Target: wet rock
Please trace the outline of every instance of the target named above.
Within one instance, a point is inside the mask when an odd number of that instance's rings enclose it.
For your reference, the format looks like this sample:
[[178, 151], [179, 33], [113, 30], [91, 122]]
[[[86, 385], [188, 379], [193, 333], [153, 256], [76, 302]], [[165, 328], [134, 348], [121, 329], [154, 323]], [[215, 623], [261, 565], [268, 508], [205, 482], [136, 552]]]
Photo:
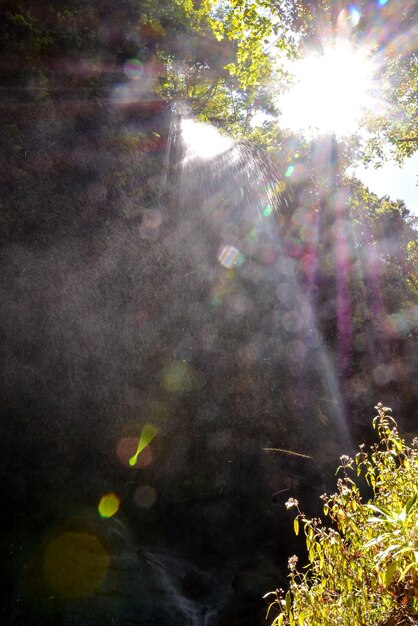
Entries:
[[184, 593], [188, 598], [197, 599], [202, 599], [209, 596], [213, 587], [213, 581], [209, 577], [202, 573], [195, 570], [190, 570], [186, 575], [181, 582], [181, 587]]
[[277, 587], [277, 582], [281, 576], [280, 570], [266, 560], [262, 560], [246, 563], [244, 567], [240, 570], [232, 581], [232, 585], [235, 595], [239, 596], [247, 600], [260, 600], [265, 593]]

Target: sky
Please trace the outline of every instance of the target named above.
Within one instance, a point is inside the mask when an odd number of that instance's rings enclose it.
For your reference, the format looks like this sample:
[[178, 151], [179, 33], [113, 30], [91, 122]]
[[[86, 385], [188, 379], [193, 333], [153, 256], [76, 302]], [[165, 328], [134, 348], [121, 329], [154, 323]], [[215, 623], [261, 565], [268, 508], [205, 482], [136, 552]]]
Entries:
[[370, 190], [380, 196], [389, 195], [392, 200], [402, 199], [411, 213], [418, 216], [418, 187], [416, 187], [418, 171], [418, 153], [415, 153], [412, 157], [405, 162], [402, 167], [392, 163], [386, 163], [383, 167], [376, 169], [372, 167], [366, 168], [364, 166], [356, 168], [354, 171], [355, 176], [361, 180]]

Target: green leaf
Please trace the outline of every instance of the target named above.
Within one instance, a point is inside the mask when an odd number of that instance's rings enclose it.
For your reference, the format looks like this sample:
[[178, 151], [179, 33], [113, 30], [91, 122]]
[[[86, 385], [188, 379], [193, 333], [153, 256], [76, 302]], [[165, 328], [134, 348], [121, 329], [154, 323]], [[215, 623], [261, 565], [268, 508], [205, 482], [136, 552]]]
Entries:
[[[273, 601], [268, 607], [265, 619], [267, 619], [269, 615], [270, 611], [272, 607], [275, 603]], [[264, 595], [263, 598], [264, 598], [270, 595], [276, 595], [276, 592], [271, 592], [269, 593]]]
[[397, 563], [398, 562], [394, 561], [388, 567], [385, 572], [385, 587], [389, 587], [393, 579], [394, 574], [397, 568]]
[[286, 595], [285, 596], [285, 606], [287, 614], [289, 614], [291, 607], [291, 598], [290, 591], [287, 591]]
[[276, 596], [277, 595], [276, 591], [270, 591], [272, 592], [268, 592], [262, 596], [263, 598], [264, 599], [268, 597], [274, 595], [272, 596]]
[[408, 564], [401, 573], [398, 580], [399, 580], [399, 582], [403, 580], [403, 579], [410, 570], [417, 567], [417, 563], [415, 562]]
[[405, 506], [405, 510], [407, 518], [409, 515], [409, 514], [415, 505], [417, 500], [417, 493], [415, 493], [408, 501]]
[[394, 517], [392, 512], [387, 509], [386, 508], [371, 504], [367, 504], [366, 507], [372, 510], [381, 514], [389, 521], [394, 521]]
[[377, 561], [377, 565], [378, 565], [388, 557], [390, 553], [395, 551], [399, 549], [399, 544], [394, 544], [385, 549], [383, 552], [379, 553], [379, 557]]
[[294, 520], [293, 524], [295, 535], [298, 535], [299, 533], [299, 521], [297, 517]]

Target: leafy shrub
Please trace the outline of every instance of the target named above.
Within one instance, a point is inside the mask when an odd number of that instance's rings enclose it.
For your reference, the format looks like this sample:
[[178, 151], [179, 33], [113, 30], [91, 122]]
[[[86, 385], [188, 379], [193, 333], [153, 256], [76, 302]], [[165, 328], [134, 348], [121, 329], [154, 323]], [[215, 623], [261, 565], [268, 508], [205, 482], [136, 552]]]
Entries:
[[[391, 410], [379, 404], [373, 424], [379, 439], [367, 452], [362, 444], [355, 460], [342, 455], [336, 494], [323, 496], [325, 516], [332, 522], [327, 528], [319, 518], [310, 519], [305, 516], [296, 500], [290, 499], [286, 504], [287, 508], [296, 507], [297, 513], [293, 526], [297, 535], [301, 525], [305, 533], [309, 564], [301, 572], [297, 568], [297, 556], [289, 558], [290, 589], [285, 593], [282, 589], [271, 593], [276, 596], [269, 609], [278, 608], [279, 613], [271, 626], [404, 626], [418, 623], [418, 437], [408, 446], [400, 436], [395, 420], [387, 414]], [[363, 503], [359, 487], [349, 474], [356, 468], [358, 476], [366, 480], [373, 493], [372, 500]]]

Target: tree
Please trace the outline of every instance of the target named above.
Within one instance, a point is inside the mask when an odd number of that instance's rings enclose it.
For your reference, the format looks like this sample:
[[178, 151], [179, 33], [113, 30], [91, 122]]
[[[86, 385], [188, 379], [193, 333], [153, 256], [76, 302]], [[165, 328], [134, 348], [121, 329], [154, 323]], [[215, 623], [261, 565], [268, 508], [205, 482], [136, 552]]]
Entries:
[[307, 1], [301, 0], [275, 2], [271, 0], [232, 0], [222, 4], [215, 19], [210, 22], [218, 39], [228, 39], [236, 43], [236, 59], [225, 67], [232, 75], [237, 77], [241, 87], [256, 86], [261, 84], [274, 85], [274, 90], [278, 92], [286, 87], [286, 60], [308, 54], [313, 51], [320, 51], [325, 43], [341, 38], [365, 49], [373, 62], [375, 76], [371, 87], [377, 103], [363, 119], [362, 126], [366, 133], [366, 140], [361, 139], [362, 147], [361, 152], [365, 161], [379, 164], [389, 156], [401, 163], [403, 159], [412, 155], [418, 148], [418, 101], [417, 94], [418, 60], [412, 44], [417, 25], [417, 3], [409, 0], [400, 0], [386, 4], [363, 0], [354, 7], [346, 8], [343, 3], [326, 0]]
[[[280, 612], [273, 622], [273, 626], [319, 624], [323, 626], [361, 626], [365, 624], [386, 625], [416, 624], [418, 613], [418, 554], [416, 550], [418, 515], [416, 482], [418, 478], [418, 442], [416, 438], [409, 447], [399, 434], [394, 420], [388, 415], [389, 409], [379, 404], [373, 424], [379, 440], [367, 452], [363, 444], [354, 460], [343, 454], [341, 464], [337, 471], [342, 474], [337, 483], [337, 492], [330, 496], [323, 495], [324, 513], [332, 525], [326, 527], [320, 519], [308, 519], [301, 510], [297, 501], [291, 498], [286, 505], [288, 509], [296, 507], [297, 515], [294, 521], [294, 530], [297, 535], [302, 524], [306, 540], [308, 565], [303, 573], [297, 570], [297, 556], [289, 559], [290, 590], [285, 593], [279, 589], [275, 602], [269, 607], [278, 607]], [[349, 475], [355, 465], [360, 480], [365, 480], [372, 493], [372, 499], [364, 502], [362, 495], [364, 488], [361, 482], [356, 483]]]
[[[340, 329], [347, 331], [347, 359], [352, 375], [365, 367], [364, 359], [369, 359], [365, 370], [369, 370], [400, 355], [404, 348], [415, 343], [413, 313], [417, 300], [416, 284], [417, 272], [414, 251], [417, 237], [416, 218], [410, 215], [402, 201], [393, 202], [387, 197], [379, 198], [358, 181], [343, 174], [345, 165], [339, 161], [335, 165], [334, 181], [330, 181], [330, 175], [326, 165], [317, 159], [317, 154], [326, 154], [330, 147], [324, 142], [318, 143], [310, 153], [302, 146], [297, 158], [293, 158], [283, 181], [283, 189], [279, 199], [281, 225], [286, 251], [294, 260], [299, 280], [312, 294], [318, 326], [329, 349], [334, 352], [338, 344], [338, 300], [341, 305]], [[404, 320], [404, 329], [392, 323], [397, 318]], [[348, 380], [347, 371], [343, 380]], [[282, 142], [284, 156], [286, 151]]]
[[350, 190], [348, 203], [350, 207], [351, 218], [357, 247], [363, 250], [363, 256], [367, 257], [367, 252], [374, 248], [383, 263], [386, 284], [388, 284], [397, 277], [399, 287], [403, 293], [393, 294], [392, 303], [388, 297], [387, 302], [390, 309], [399, 307], [400, 301], [413, 300], [417, 293], [416, 276], [417, 272], [416, 261], [413, 253], [417, 239], [416, 225], [418, 220], [411, 215], [402, 200], [392, 201], [387, 197], [380, 198], [375, 194], [369, 191], [360, 181], [353, 179], [346, 179]]
[[[105, 3], [96, 6], [73, 0], [58, 3], [20, 3], [4, 2], [1, 11], [0, 39], [4, 48], [3, 79], [26, 90], [37, 101], [56, 95], [56, 89], [77, 90], [78, 98], [97, 95], [124, 78], [123, 67], [125, 61], [133, 58], [145, 65], [155, 58], [160, 64], [159, 76], [149, 85], [156, 96], [169, 101], [182, 101], [191, 112], [241, 138], [250, 132], [250, 121], [258, 111], [277, 114], [276, 94], [288, 85], [288, 60], [319, 49], [326, 38], [342, 36], [367, 49], [376, 61], [376, 96], [385, 106], [367, 116], [364, 122], [368, 137], [362, 150], [366, 161], [380, 162], [385, 156], [385, 145], [399, 161], [417, 150], [417, 56], [407, 43], [412, 37], [416, 22], [415, 2], [399, 0], [379, 9], [373, 1], [363, 0], [356, 7], [358, 22], [353, 26], [351, 14], [340, 4], [322, 0], [311, 2], [300, 0], [229, 0], [225, 2], [181, 0], [166, 0], [162, 2], [125, 0], [116, 6]], [[255, 135], [261, 144], [267, 145], [272, 139], [267, 133], [263, 140], [261, 127]], [[382, 34], [375, 38], [377, 26]]]

